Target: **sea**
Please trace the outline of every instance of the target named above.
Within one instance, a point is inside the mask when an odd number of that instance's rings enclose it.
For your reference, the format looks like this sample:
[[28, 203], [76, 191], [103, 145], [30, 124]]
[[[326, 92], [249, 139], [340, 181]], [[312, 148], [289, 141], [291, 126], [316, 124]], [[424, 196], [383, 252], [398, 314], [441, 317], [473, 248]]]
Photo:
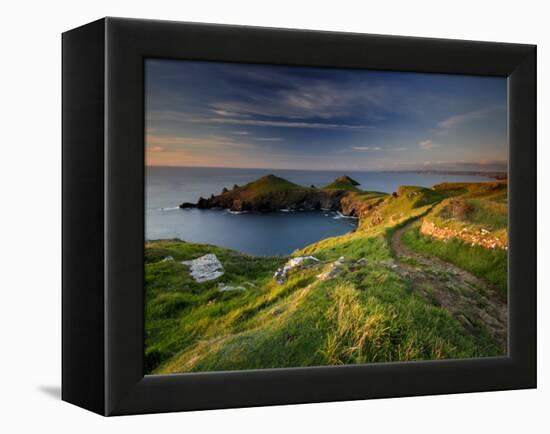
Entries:
[[488, 181], [484, 176], [403, 172], [358, 172], [257, 169], [166, 167], [147, 166], [146, 171], [145, 200], [145, 240], [170, 239], [180, 239], [189, 242], [211, 244], [236, 250], [250, 255], [271, 256], [285, 256], [316, 241], [352, 231], [357, 225], [356, 219], [345, 217], [335, 212], [315, 211], [278, 212], [265, 214], [251, 213], [236, 213], [225, 210], [180, 209], [179, 204], [186, 202], [196, 203], [199, 198], [221, 193], [224, 187], [230, 189], [236, 184], [240, 186], [269, 174], [273, 174], [300, 185], [322, 187], [341, 175], [347, 175], [360, 183], [359, 188], [366, 191], [395, 192], [400, 185], [409, 185], [429, 187], [442, 182], [465, 182]]

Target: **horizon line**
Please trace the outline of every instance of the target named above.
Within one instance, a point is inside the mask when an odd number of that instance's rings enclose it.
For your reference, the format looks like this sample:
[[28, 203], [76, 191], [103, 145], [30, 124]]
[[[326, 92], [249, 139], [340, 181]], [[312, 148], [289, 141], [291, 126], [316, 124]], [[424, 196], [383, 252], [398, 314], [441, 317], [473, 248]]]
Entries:
[[268, 168], [264, 167], [249, 167], [227, 166], [194, 166], [158, 165], [144, 164], [145, 168], [155, 167], [162, 168], [183, 168], [188, 169], [192, 168], [203, 169], [229, 169], [252, 170], [275, 170], [298, 171], [307, 171], [314, 172], [318, 171], [335, 172], [349, 171], [350, 172], [370, 172], [374, 173], [387, 172], [435, 172], [458, 173], [470, 172], [479, 173], [508, 173], [508, 169], [489, 169], [485, 170], [481, 169], [430, 169], [426, 168], [422, 169], [416, 169], [412, 168], [408, 169], [325, 169], [321, 168], [317, 169], [309, 169], [305, 168], [301, 169], [281, 168], [272, 167]]

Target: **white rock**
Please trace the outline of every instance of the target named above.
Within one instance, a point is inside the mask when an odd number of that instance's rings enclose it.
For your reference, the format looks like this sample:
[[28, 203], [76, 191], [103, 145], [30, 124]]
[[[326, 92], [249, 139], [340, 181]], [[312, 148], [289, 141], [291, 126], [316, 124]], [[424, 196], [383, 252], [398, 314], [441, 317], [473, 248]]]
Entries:
[[213, 280], [220, 277], [224, 274], [223, 267], [215, 254], [207, 254], [196, 259], [187, 261], [182, 261], [181, 263], [190, 267], [190, 275], [198, 282], [203, 282]]
[[228, 285], [220, 284], [218, 289], [220, 292], [235, 291], [246, 291], [246, 288], [243, 286], [236, 286], [236, 287]]
[[292, 269], [301, 267], [311, 261], [315, 262], [319, 262], [319, 260], [312, 256], [306, 256], [302, 257], [298, 257], [292, 258], [282, 267], [277, 270], [274, 275], [274, 279], [280, 284], [284, 283], [286, 281], [288, 274]]
[[342, 269], [342, 267], [344, 263], [345, 258], [343, 256], [331, 264], [330, 265], [327, 271], [318, 275], [317, 277], [321, 280], [325, 280], [330, 279], [334, 277], [338, 274], [339, 274]]
[[174, 261], [174, 258], [172, 256], [168, 256], [164, 258], [161, 262], [165, 262]]

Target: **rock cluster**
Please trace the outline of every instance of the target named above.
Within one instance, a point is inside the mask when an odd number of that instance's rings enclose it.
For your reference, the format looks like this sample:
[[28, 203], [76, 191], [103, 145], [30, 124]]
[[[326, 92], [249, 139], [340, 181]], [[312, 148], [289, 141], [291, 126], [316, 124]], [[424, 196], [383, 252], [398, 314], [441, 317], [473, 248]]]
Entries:
[[466, 228], [456, 229], [440, 227], [429, 221], [423, 220], [420, 231], [423, 235], [427, 235], [440, 240], [459, 239], [472, 246], [480, 246], [489, 249], [496, 249], [507, 250], [507, 238], [505, 233], [499, 234], [495, 234], [485, 229], [473, 230]]
[[190, 273], [196, 282], [203, 282], [213, 280], [220, 277], [224, 274], [223, 266], [215, 254], [207, 254], [196, 259], [187, 261], [182, 261], [181, 263], [190, 267]]
[[327, 280], [332, 278], [339, 274], [344, 264], [345, 260], [344, 256], [341, 256], [339, 259], [334, 262], [330, 264], [328, 270], [322, 273], [317, 276], [320, 280]]
[[242, 187], [234, 186], [233, 190], [224, 189], [220, 195], [213, 195], [208, 198], [200, 197], [196, 204], [185, 202], [179, 206], [184, 209], [193, 208], [206, 209], [219, 208], [239, 212], [249, 211], [254, 212], [270, 212], [282, 210], [329, 210], [340, 211], [347, 216], [355, 215], [350, 202], [349, 213], [347, 208], [341, 205], [342, 200], [354, 189], [357, 182], [348, 177], [340, 177], [327, 187], [320, 189], [312, 187], [308, 188], [297, 185], [273, 175], [268, 175]]
[[319, 259], [312, 256], [305, 256], [299, 257], [291, 258], [284, 266], [277, 269], [274, 275], [275, 281], [279, 284], [283, 284], [287, 280], [289, 272], [294, 269], [303, 267], [311, 264], [320, 262]]

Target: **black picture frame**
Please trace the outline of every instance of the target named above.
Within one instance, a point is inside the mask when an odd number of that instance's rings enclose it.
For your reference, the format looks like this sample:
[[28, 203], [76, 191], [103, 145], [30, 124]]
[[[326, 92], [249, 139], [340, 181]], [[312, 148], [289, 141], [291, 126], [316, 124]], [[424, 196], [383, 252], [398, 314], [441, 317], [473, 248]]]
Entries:
[[[528, 45], [263, 28], [112, 18], [105, 18], [62, 34], [63, 64], [63, 178], [62, 399], [103, 415], [115, 415], [422, 395], [488, 391], [536, 387], [536, 46]], [[509, 105], [509, 351], [507, 357], [340, 366], [239, 371], [151, 376], [143, 376], [144, 342], [144, 58], [201, 60], [482, 75], [507, 77]]]

